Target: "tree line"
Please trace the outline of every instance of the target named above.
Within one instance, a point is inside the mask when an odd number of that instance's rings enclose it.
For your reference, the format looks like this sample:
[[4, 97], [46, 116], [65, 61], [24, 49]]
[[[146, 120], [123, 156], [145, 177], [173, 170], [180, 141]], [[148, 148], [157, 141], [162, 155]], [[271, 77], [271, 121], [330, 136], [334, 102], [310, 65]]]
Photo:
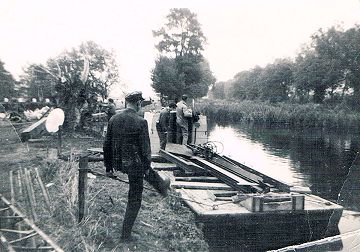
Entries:
[[360, 97], [360, 26], [356, 25], [348, 30], [345, 30], [338, 26], [334, 26], [326, 30], [321, 29], [312, 36], [310, 43], [304, 46], [294, 60], [287, 58], [278, 59], [264, 67], [257, 66], [249, 70], [238, 72], [231, 80], [224, 82], [217, 82], [212, 89], [212, 93], [215, 98], [224, 99], [251, 100], [258, 100], [272, 102], [297, 102], [304, 103], [311, 102], [319, 104], [325, 102], [337, 104], [344, 102], [348, 104], [357, 105]]

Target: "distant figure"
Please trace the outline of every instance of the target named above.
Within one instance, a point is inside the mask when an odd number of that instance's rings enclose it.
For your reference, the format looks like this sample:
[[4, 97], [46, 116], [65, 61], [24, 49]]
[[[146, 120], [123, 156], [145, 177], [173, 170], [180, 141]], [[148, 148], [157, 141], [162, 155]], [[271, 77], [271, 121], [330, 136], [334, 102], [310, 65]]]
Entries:
[[160, 142], [160, 149], [161, 149], [165, 150], [167, 141], [167, 137], [168, 133], [171, 129], [170, 128], [169, 121], [170, 123], [170, 112], [176, 108], [176, 104], [173, 102], [171, 103], [170, 103], [168, 107], [164, 107], [160, 112], [159, 118], [157, 122], [156, 123], [156, 128], [159, 136]]
[[177, 143], [182, 144], [188, 144], [188, 134], [189, 136], [188, 127], [188, 118], [192, 118], [192, 110], [187, 106], [186, 102], [188, 98], [186, 94], [182, 95], [182, 100], [177, 103], [176, 113], [177, 133], [178, 131], [177, 138]]
[[108, 101], [109, 102], [107, 110], [107, 116], [108, 122], [112, 116], [116, 114], [116, 106], [113, 99], [111, 98], [109, 98]]
[[127, 107], [115, 115], [110, 119], [103, 147], [104, 155], [104, 162], [107, 174], [112, 175], [113, 171], [117, 170], [127, 174], [129, 182], [128, 201], [122, 228], [121, 240], [125, 242], [131, 240], [131, 231], [141, 206], [143, 186], [143, 181], [144, 175], [148, 175], [151, 161], [151, 149], [147, 122], [144, 118], [140, 117], [137, 113], [141, 106], [142, 96], [142, 92], [133, 92], [125, 96]]

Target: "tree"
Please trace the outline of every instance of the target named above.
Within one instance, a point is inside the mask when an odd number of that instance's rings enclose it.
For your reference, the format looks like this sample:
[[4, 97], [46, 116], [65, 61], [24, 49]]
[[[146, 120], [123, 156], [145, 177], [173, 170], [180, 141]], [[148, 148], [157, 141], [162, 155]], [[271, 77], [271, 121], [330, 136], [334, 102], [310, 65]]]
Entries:
[[37, 97], [40, 101], [46, 97], [51, 97], [56, 94], [55, 87], [56, 82], [54, 81], [52, 76], [45, 70], [45, 66], [38, 64], [31, 64], [24, 70], [24, 74], [20, 78], [21, 83], [26, 86], [26, 91], [27, 95], [33, 97]]
[[153, 36], [161, 39], [156, 46], [160, 53], [159, 57], [155, 63], [155, 67], [152, 72], [152, 86], [156, 92], [160, 92], [161, 96], [165, 95], [175, 99], [186, 93], [192, 97], [201, 97], [206, 95], [210, 86], [215, 83], [215, 78], [211, 71], [208, 63], [200, 53], [204, 50], [203, 45], [206, 40], [201, 29], [199, 22], [197, 21], [196, 14], [192, 13], [187, 9], [171, 9], [170, 13], [167, 17], [168, 23], [158, 31], [153, 31]]
[[212, 91], [214, 98], [219, 99], [225, 99], [225, 87], [226, 83], [224, 82], [217, 82], [213, 85], [212, 90]]
[[[107, 51], [91, 41], [80, 45], [79, 49], [74, 48], [70, 51], [66, 51], [54, 59], [49, 59], [47, 63], [52, 73], [58, 73], [58, 80], [56, 84], [56, 89], [61, 103], [64, 108], [69, 120], [67, 122], [70, 129], [74, 129], [77, 125], [73, 123], [77, 121], [76, 108], [83, 114], [83, 111], [92, 112], [98, 96], [107, 97], [110, 86], [118, 82], [118, 72], [113, 53]], [[79, 123], [82, 125], [82, 118]]]
[[258, 66], [256, 66], [256, 67], [248, 71], [243, 71], [235, 75], [234, 79], [232, 82], [232, 93], [234, 98], [251, 100], [255, 100], [260, 98], [261, 96], [261, 77], [263, 73], [264, 69]]
[[266, 66], [261, 76], [260, 82], [261, 90], [261, 98], [264, 100], [268, 100], [271, 102], [278, 102], [288, 100], [290, 87], [293, 81], [293, 64], [291, 60], [287, 59], [278, 59], [273, 63]]
[[4, 66], [4, 64], [0, 59], [0, 99], [3, 100], [4, 98], [8, 98], [12, 97], [15, 93], [15, 81], [13, 77], [10, 72], [7, 71]]
[[201, 56], [201, 52], [204, 50], [203, 46], [206, 41], [206, 39], [201, 29], [201, 26], [197, 19], [197, 15], [193, 13], [187, 8], [175, 8], [170, 10], [170, 14], [166, 17], [168, 22], [162, 28], [157, 31], [153, 31], [153, 37], [160, 37], [160, 41], [155, 47], [162, 53], [164, 52], [175, 58], [180, 57], [187, 55], [197, 56]]
[[60, 106], [64, 109], [66, 118], [65, 125], [71, 130], [75, 129], [78, 123], [79, 111], [88, 110], [89, 112], [93, 109], [98, 96], [105, 98], [108, 96], [109, 88], [113, 85], [118, 82], [119, 75], [115, 59], [114, 53], [104, 49], [92, 41], [80, 44], [79, 48], [73, 48], [69, 51], [66, 50], [55, 58], [49, 58], [45, 66], [33, 64], [27, 70], [23, 79], [28, 85], [29, 92], [37, 93], [41, 90], [47, 92], [45, 88], [50, 88], [52, 95], [54, 90], [59, 100]]
[[345, 74], [345, 79], [349, 86], [353, 88], [354, 92], [354, 98], [358, 101], [360, 97], [360, 42], [359, 44], [360, 38], [360, 25], [356, 25], [355, 27], [348, 30], [344, 32], [342, 38], [341, 42], [342, 61], [344, 65], [345, 71], [344, 76]]
[[179, 80], [177, 70], [175, 59], [169, 58], [164, 56], [160, 56], [156, 61], [155, 67], [152, 71], [152, 86], [155, 90], [161, 94], [161, 99], [163, 96], [167, 96], [174, 99], [182, 92], [178, 90], [183, 90], [182, 82]]
[[[346, 53], [344, 52], [344, 48], [348, 46], [346, 41], [344, 44], [344, 32], [338, 27], [332, 27], [325, 32], [320, 29], [317, 33], [312, 36], [312, 41], [315, 52], [318, 57], [318, 61], [321, 61], [321, 67], [324, 72], [326, 72], [324, 75], [323, 81], [330, 90], [329, 94], [333, 97], [334, 90], [340, 86], [341, 82], [345, 79], [345, 75], [347, 67], [346, 65], [347, 59]], [[345, 84], [344, 89], [348, 88]]]

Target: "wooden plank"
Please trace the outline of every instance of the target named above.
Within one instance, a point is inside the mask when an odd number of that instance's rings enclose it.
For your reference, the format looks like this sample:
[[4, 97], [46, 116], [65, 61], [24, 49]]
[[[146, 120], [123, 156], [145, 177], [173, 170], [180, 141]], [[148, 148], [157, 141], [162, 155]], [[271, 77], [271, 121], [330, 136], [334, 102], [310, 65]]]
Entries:
[[194, 177], [175, 177], [175, 181], [181, 181], [198, 182], [221, 182], [217, 177], [201, 176], [198, 176]]
[[31, 209], [32, 216], [34, 221], [36, 222], [37, 220], [37, 214], [35, 208], [36, 205], [34, 191], [33, 191], [31, 179], [28, 173], [28, 169], [27, 171], [26, 167], [23, 171], [24, 179], [25, 177], [25, 182], [27, 190], [27, 195], [30, 209]]
[[206, 167], [209, 168], [211, 173], [216, 173], [213, 175], [217, 176], [220, 174], [232, 180], [233, 182], [234, 180], [234, 186], [256, 186], [259, 184], [252, 182], [251, 182], [233, 174], [213, 164], [208, 161], [196, 156], [195, 156], [190, 159], [195, 160], [197, 160], [196, 161]]
[[23, 142], [24, 142], [36, 136], [39, 136], [44, 130], [45, 132], [45, 124], [47, 117], [44, 117], [39, 120], [23, 130], [20, 134], [20, 137]]
[[176, 155], [180, 155], [184, 156], [189, 157], [193, 156], [193, 154], [192, 150], [184, 145], [176, 144], [172, 143], [168, 143], [166, 147], [166, 151]]
[[53, 251], [53, 248], [50, 246], [33, 247], [29, 247], [17, 246], [11, 246], [18, 251]]
[[171, 187], [175, 188], [194, 189], [214, 190], [230, 190], [233, 189], [229, 186], [223, 183], [208, 183], [196, 182], [178, 181], [174, 181], [172, 182], [171, 183]]
[[9, 241], [9, 244], [13, 244], [19, 242], [29, 239], [37, 235], [39, 235], [33, 230], [31, 233], [26, 236], [23, 237], [15, 240]]
[[188, 161], [169, 152], [162, 150], [160, 150], [159, 154], [169, 161], [175, 164], [179, 167], [187, 171], [192, 172], [206, 173], [206, 171], [200, 166], [190, 161]]
[[151, 164], [151, 168], [155, 170], [163, 170], [172, 171], [178, 169], [177, 165], [172, 163], [162, 163], [152, 162]]
[[290, 190], [290, 185], [289, 185], [285, 183], [268, 176], [253, 169], [242, 164], [237, 161], [225, 156], [222, 156], [222, 158], [223, 158], [243, 169], [254, 175], [261, 177], [263, 181], [263, 183], [267, 183], [275, 185], [278, 188], [286, 192], [289, 192]]
[[39, 172], [37, 168], [38, 167], [35, 167], [36, 177], [40, 186], [42, 193], [44, 197], [44, 199], [49, 211], [51, 210], [51, 208], [49, 196], [47, 191], [40, 176]]
[[29, 234], [33, 232], [33, 230], [20, 230], [4, 229], [0, 229], [1, 232], [8, 232], [12, 233], [25, 234]]

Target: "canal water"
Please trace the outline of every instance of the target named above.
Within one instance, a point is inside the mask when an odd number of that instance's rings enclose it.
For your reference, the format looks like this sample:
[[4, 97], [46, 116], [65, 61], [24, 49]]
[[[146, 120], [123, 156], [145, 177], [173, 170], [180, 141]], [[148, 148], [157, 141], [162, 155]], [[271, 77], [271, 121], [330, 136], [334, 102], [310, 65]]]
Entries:
[[[294, 129], [278, 128], [246, 124], [236, 124], [221, 126], [210, 121], [208, 125], [208, 134], [209, 140], [215, 143], [220, 154], [226, 155], [263, 173], [290, 184], [309, 187], [313, 194], [320, 196], [331, 201], [336, 202], [345, 207], [344, 213], [339, 225], [339, 234], [345, 234], [360, 229], [360, 216], [356, 211], [360, 211], [360, 157], [357, 159], [360, 149], [360, 133], [353, 130], [348, 130], [341, 132], [333, 132], [320, 129]], [[360, 248], [360, 236], [359, 241], [352, 244], [336, 244], [330, 249], [334, 251], [346, 251], [353, 246]], [[254, 244], [254, 250], [267, 250], [266, 244], [261, 244], [262, 248]], [[292, 230], [283, 230], [289, 234]], [[271, 248], [280, 248], [273, 244]], [[306, 238], [303, 242], [307, 242]]]

